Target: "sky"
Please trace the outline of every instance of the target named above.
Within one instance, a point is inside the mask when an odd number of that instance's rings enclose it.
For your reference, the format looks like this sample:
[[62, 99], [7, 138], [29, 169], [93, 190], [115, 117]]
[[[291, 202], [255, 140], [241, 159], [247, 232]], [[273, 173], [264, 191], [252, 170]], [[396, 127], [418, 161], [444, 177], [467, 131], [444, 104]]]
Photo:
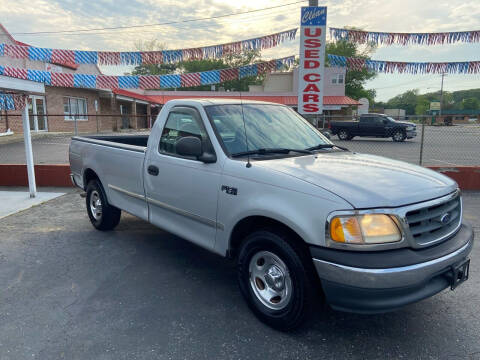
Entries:
[[[198, 0], [167, 1], [139, 0], [1, 0], [0, 5], [0, 21], [16, 39], [35, 46], [56, 48], [118, 51], [137, 50], [138, 43], [156, 39], [168, 49], [174, 49], [218, 44], [265, 35], [299, 26], [300, 6], [308, 6], [308, 1], [265, 11], [210, 20], [171, 25], [154, 26], [137, 29], [100, 31], [70, 34], [19, 34], [27, 32], [56, 31], [151, 24], [208, 17], [291, 3], [295, 0], [250, 0], [240, 1]], [[410, 0], [342, 0], [323, 1], [319, 1], [319, 5], [328, 7], [327, 26], [338, 27], [352, 26], [371, 31], [398, 32], [430, 32], [480, 30], [480, 6], [473, 5], [477, 1], [453, 0], [444, 1]], [[480, 60], [480, 44], [457, 44], [447, 45], [423, 46], [416, 45], [402, 46], [380, 46], [371, 57], [377, 60], [408, 61], [430, 61], [435, 62]], [[435, 75], [378, 74], [376, 78], [368, 82], [365, 87], [377, 90], [377, 101], [384, 101], [409, 89], [417, 89], [422, 93], [440, 90], [441, 76]], [[480, 87], [480, 75], [449, 75], [445, 77], [444, 90], [451, 91]], [[261, 56], [267, 59], [287, 56], [299, 53], [299, 37], [293, 41], [287, 42], [276, 48], [263, 51]], [[128, 69], [124, 67], [101, 67], [106, 74], [122, 74]]]

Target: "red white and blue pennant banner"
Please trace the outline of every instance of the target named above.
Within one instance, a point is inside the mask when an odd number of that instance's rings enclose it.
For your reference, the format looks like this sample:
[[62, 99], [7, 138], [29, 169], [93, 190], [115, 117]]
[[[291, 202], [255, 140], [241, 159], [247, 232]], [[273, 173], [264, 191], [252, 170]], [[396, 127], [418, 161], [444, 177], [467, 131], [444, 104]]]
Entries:
[[360, 70], [367, 69], [375, 72], [386, 73], [428, 74], [438, 74], [442, 73], [459, 74], [476, 74], [480, 73], [480, 61], [450, 62], [407, 62], [387, 61], [363, 59], [364, 58], [347, 57], [328, 54], [328, 61], [331, 66], [337, 66], [346, 67], [351, 70]]
[[53, 72], [0, 66], [0, 75], [39, 82], [43, 83], [50, 86], [101, 89], [152, 89], [171, 88], [190, 87], [203, 85], [216, 84], [231, 80], [236, 80], [251, 76], [255, 76], [283, 69], [285, 67], [290, 67], [294, 61], [294, 56], [292, 56], [234, 68], [224, 69], [193, 73], [160, 75], [145, 75], [135, 76], [131, 75], [117, 76]]
[[0, 56], [8, 56], [14, 58], [27, 59], [35, 61], [40, 61], [57, 64], [87, 64], [110, 65], [140, 65], [170, 63], [174, 63], [191, 60], [212, 59], [217, 59], [230, 54], [238, 54], [245, 50], [266, 49], [275, 47], [288, 40], [292, 40], [296, 37], [297, 28], [260, 37], [229, 43], [204, 47], [172, 50], [119, 52], [103, 51], [66, 50], [62, 49], [41, 48], [30, 46], [4, 44], [0, 44]]
[[0, 111], [3, 110], [20, 110], [24, 108], [25, 106], [25, 101], [27, 96], [23, 94], [7, 93], [0, 93]]
[[480, 42], [480, 30], [468, 31], [447, 32], [435, 33], [406, 33], [378, 32], [364, 31], [351, 29], [335, 28], [329, 27], [331, 39], [336, 41], [343, 40], [360, 44], [373, 43], [380, 45], [391, 45], [395, 44], [400, 45], [408, 45], [412, 44], [425, 45], [450, 44], [459, 42], [468, 43], [476, 43]]

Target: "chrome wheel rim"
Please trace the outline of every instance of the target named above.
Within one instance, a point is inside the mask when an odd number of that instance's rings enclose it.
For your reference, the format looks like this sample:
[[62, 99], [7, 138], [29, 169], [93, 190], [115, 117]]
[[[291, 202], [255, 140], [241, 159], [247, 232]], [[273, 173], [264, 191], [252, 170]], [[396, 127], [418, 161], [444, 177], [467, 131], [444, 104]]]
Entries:
[[250, 285], [257, 299], [264, 305], [270, 309], [275, 310], [281, 310], [287, 306], [292, 295], [293, 286], [287, 265], [276, 255], [268, 251], [262, 251], [255, 254], [251, 259], [249, 265], [249, 275]]
[[90, 199], [90, 207], [91, 213], [95, 220], [99, 220], [102, 216], [102, 205], [100, 197], [98, 191], [95, 190], [91, 192]]
[[347, 138], [348, 136], [348, 135], [345, 131], [341, 131], [339, 134], [339, 138], [343, 140]]
[[400, 132], [396, 132], [394, 135], [394, 139], [397, 140], [401, 140], [403, 138], [403, 134]]

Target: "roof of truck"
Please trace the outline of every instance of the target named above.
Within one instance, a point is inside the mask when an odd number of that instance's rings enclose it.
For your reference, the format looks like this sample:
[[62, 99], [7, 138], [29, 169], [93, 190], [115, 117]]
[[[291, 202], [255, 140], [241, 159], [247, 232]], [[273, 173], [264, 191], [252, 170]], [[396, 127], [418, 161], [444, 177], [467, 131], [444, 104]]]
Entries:
[[194, 102], [199, 103], [204, 106], [212, 105], [235, 104], [259, 104], [278, 105], [282, 105], [277, 103], [261, 101], [246, 99], [234, 98], [236, 99], [228, 98], [187, 98], [183, 99], [170, 100], [169, 102], [179, 102], [177, 103]]

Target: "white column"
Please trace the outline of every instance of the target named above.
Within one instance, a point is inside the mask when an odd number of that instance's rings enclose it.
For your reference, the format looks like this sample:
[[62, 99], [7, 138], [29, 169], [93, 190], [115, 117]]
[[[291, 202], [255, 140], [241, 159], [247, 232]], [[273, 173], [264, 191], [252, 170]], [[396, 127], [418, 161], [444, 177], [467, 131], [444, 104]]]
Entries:
[[26, 103], [22, 113], [23, 128], [24, 134], [25, 149], [26, 157], [27, 168], [30, 197], [32, 198], [36, 196], [36, 188], [34, 167], [31, 138], [29, 118], [28, 109], [28, 101], [26, 98]]

